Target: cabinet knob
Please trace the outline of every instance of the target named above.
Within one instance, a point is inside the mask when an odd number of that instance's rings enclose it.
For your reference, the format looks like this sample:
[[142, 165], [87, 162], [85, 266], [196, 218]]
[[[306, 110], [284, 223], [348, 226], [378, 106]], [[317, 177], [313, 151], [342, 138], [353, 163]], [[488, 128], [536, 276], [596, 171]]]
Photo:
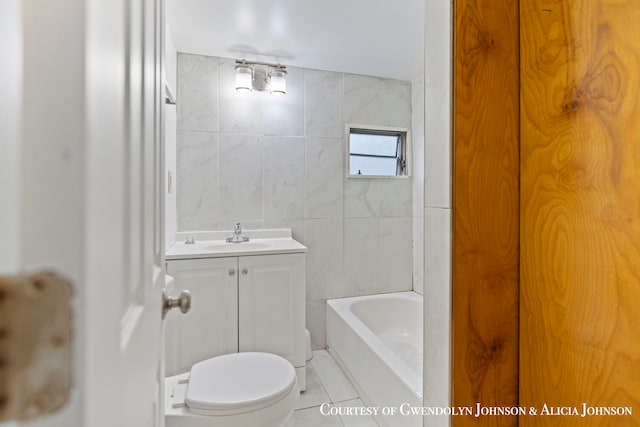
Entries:
[[242, 274], [244, 275], [248, 274], [248, 270], [247, 268], [243, 268], [242, 270]]
[[231, 276], [235, 275], [235, 269], [229, 269], [228, 273], [230, 277]]

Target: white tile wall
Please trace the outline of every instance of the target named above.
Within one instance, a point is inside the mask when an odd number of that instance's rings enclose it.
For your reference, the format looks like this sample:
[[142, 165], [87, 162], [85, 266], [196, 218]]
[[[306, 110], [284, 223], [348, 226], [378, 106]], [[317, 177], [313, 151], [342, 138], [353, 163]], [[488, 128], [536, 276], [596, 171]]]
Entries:
[[214, 226], [216, 220], [220, 218], [219, 188], [218, 153], [218, 134], [211, 132], [202, 132], [182, 130], [177, 130], [177, 155], [176, 178], [178, 231], [207, 229]]
[[345, 217], [356, 218], [375, 217], [379, 211], [379, 207], [378, 184], [377, 180], [369, 179], [346, 179], [344, 187], [344, 213]]
[[[424, 100], [425, 159], [424, 258], [425, 262], [424, 279], [425, 308], [424, 325], [424, 405], [447, 406], [451, 404], [450, 364], [451, 312], [451, 122], [451, 38], [445, 36], [451, 34], [452, 11], [450, 0], [434, 0], [425, 3], [425, 55]], [[451, 421], [449, 417], [424, 417], [424, 425], [449, 426]]]
[[345, 280], [346, 294], [349, 296], [377, 293], [378, 285], [379, 238], [378, 234], [379, 226], [379, 218], [345, 218], [344, 223], [344, 248]]
[[[305, 241], [305, 219], [264, 219], [262, 226], [264, 228], [290, 228], [292, 231], [293, 238], [301, 242]], [[221, 229], [231, 229], [228, 227], [224, 227]]]
[[345, 217], [412, 217], [412, 178], [380, 179], [370, 179], [348, 178], [345, 183], [345, 187], [344, 213]]
[[219, 149], [220, 198], [219, 203], [220, 214], [219, 218], [223, 220], [259, 220], [264, 218], [263, 209], [263, 137], [249, 135], [221, 134]]
[[275, 97], [265, 93], [240, 94], [235, 91], [234, 60], [186, 54], [178, 54], [178, 151], [177, 155], [178, 209], [178, 230], [230, 229], [237, 220], [246, 228], [269, 227], [291, 227], [296, 238], [308, 247], [306, 270], [307, 294], [307, 325], [311, 331], [313, 348], [324, 348], [325, 300], [342, 296], [412, 290], [413, 179], [345, 179], [345, 157], [344, 130], [346, 122], [412, 128], [412, 95], [410, 82], [331, 72], [287, 67], [287, 96]]
[[179, 55], [177, 68], [178, 68], [178, 130], [218, 131], [218, 64], [215, 58], [190, 54], [188, 61], [182, 60]]
[[[343, 225], [344, 221], [341, 217], [333, 219], [313, 219], [305, 220], [305, 238], [304, 243], [308, 249], [306, 260], [306, 296], [308, 300], [328, 299], [344, 296], [344, 284], [345, 280], [344, 273], [345, 258], [344, 253]], [[317, 342], [324, 342], [318, 338]]]
[[425, 43], [425, 120], [425, 163], [424, 167], [425, 177], [425, 206], [444, 207], [451, 208], [451, 76], [451, 41], [442, 35], [451, 33], [451, 7], [448, 0], [437, 0], [426, 6], [428, 10], [425, 26], [433, 33], [432, 40]]
[[450, 316], [451, 294], [449, 290], [451, 279], [451, 209], [427, 207], [425, 211], [425, 233], [428, 243], [425, 247], [425, 275], [428, 279], [425, 283], [425, 289], [424, 314], [425, 329], [424, 334], [425, 345], [424, 360], [424, 384], [427, 385], [425, 392], [443, 406], [448, 406], [450, 395], [449, 381], [450, 377]]
[[305, 103], [305, 133], [307, 137], [341, 138], [344, 131], [342, 114], [343, 92], [343, 79], [340, 73], [313, 70], [304, 70], [304, 85], [305, 91], [304, 95]]
[[307, 138], [306, 139], [305, 165], [306, 183], [305, 218], [334, 218], [343, 216], [343, 185], [345, 170], [345, 154], [343, 147], [342, 139], [330, 138]]
[[303, 69], [292, 67], [287, 67], [287, 73], [286, 80], [287, 90], [286, 95], [282, 97], [278, 97], [265, 94], [264, 125], [264, 133], [268, 135], [279, 135], [304, 136], [304, 86]]
[[272, 137], [264, 137], [264, 219], [287, 219], [304, 218], [305, 202], [305, 140], [301, 137]]
[[409, 82], [349, 74], [344, 74], [344, 123], [367, 124], [411, 128], [411, 90]]
[[424, 166], [425, 161], [424, 156], [425, 151], [424, 130], [424, 76], [421, 76], [412, 82], [411, 92], [412, 102], [412, 135], [413, 165], [412, 169], [413, 179], [413, 248], [413, 290], [423, 295], [423, 285], [424, 269], [423, 265], [424, 247], [424, 179], [425, 175]]
[[401, 248], [409, 245], [412, 240], [412, 217], [392, 217], [390, 218], [380, 218], [378, 229], [379, 242], [378, 257], [378, 287], [385, 292], [398, 292], [412, 289], [412, 259], [411, 255], [403, 251], [398, 251], [397, 248]]
[[344, 222], [345, 272], [345, 296], [365, 295], [386, 292], [406, 291], [411, 289], [412, 261], [410, 253], [397, 249], [407, 246], [412, 238], [412, 222], [411, 217], [405, 218], [345, 218]]
[[379, 216], [384, 217], [412, 217], [412, 178], [397, 178], [399, 179], [377, 180], [374, 185], [377, 187], [377, 203], [379, 203]]

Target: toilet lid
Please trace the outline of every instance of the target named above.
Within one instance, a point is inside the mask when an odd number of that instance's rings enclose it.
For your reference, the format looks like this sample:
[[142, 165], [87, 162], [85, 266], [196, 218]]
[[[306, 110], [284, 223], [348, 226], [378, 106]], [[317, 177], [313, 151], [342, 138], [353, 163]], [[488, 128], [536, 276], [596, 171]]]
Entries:
[[290, 392], [296, 383], [295, 369], [285, 358], [269, 353], [248, 352], [223, 355], [202, 361], [192, 366], [186, 393], [185, 403], [193, 413], [205, 415], [230, 415], [252, 411], [266, 407], [279, 400]]

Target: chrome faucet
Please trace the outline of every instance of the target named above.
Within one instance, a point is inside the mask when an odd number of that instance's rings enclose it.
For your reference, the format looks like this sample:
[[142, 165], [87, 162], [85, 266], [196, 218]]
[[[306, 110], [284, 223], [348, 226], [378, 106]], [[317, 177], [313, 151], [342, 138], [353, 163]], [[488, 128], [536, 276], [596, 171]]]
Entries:
[[238, 243], [245, 242], [249, 241], [249, 238], [247, 237], [242, 236], [242, 230], [241, 223], [239, 222], [234, 226], [233, 236], [226, 239], [226, 242], [231, 243]]

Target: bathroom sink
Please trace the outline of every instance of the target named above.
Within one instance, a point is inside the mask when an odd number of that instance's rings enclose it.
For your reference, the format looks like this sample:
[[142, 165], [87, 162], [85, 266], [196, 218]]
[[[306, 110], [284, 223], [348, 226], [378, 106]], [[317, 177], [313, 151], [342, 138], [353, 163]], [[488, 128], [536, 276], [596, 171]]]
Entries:
[[263, 230], [250, 230], [246, 232], [249, 241], [238, 243], [229, 243], [225, 241], [231, 234], [227, 231], [219, 231], [188, 233], [179, 233], [175, 242], [167, 249], [165, 260], [189, 259], [231, 257], [281, 254], [303, 253], [307, 251], [306, 247], [293, 239], [290, 229], [265, 229]]
[[244, 242], [240, 243], [227, 243], [212, 245], [204, 247], [204, 251], [217, 252], [226, 252], [247, 251], [264, 250], [269, 248], [273, 246], [265, 243]]

